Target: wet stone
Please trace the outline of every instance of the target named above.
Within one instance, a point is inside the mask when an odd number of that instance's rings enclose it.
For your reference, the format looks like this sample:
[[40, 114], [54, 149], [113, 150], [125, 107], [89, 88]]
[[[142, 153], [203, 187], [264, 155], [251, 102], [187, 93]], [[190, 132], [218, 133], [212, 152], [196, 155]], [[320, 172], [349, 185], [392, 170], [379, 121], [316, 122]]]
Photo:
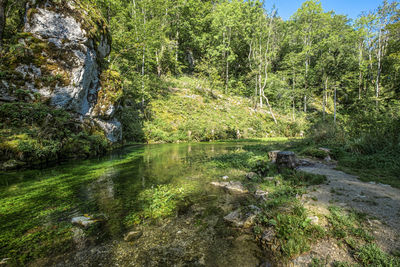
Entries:
[[79, 216], [71, 219], [71, 223], [77, 225], [81, 226], [86, 228], [86, 227], [90, 226], [90, 225], [95, 223], [96, 221], [91, 219], [90, 217], [83, 216]]

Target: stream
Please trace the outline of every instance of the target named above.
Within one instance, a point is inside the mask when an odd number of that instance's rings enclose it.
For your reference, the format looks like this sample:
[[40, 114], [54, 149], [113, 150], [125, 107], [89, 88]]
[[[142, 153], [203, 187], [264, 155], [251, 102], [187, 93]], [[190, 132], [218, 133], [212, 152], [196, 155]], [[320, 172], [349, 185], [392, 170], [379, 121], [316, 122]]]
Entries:
[[[246, 143], [204, 143], [192, 144], [139, 145], [126, 147], [99, 159], [74, 161], [43, 169], [0, 173], [0, 260], [6, 258], [6, 262], [11, 266], [29, 265], [34, 266], [259, 266], [265, 263], [266, 256], [254, 239], [252, 231], [235, 229], [222, 220], [224, 216], [247, 201], [246, 196], [231, 195], [211, 186], [209, 182], [221, 180], [223, 176], [229, 176], [228, 180], [242, 180], [246, 172], [237, 168], [229, 167], [223, 156], [241, 150]], [[84, 216], [92, 223], [87, 227], [72, 223], [71, 219]], [[127, 238], [128, 233], [134, 233], [132, 237]]]

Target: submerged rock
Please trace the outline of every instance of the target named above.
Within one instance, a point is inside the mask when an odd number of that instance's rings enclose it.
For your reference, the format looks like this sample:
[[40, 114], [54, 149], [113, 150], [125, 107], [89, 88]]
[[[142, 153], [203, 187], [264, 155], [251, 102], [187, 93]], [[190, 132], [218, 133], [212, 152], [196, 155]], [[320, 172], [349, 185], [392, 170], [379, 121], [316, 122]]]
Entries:
[[71, 223], [74, 224], [81, 226], [87, 228], [85, 227], [91, 226], [89, 225], [96, 223], [94, 222], [97, 222], [89, 217], [83, 216], [79, 216], [71, 219]]
[[129, 233], [125, 235], [124, 240], [124, 241], [129, 242], [133, 241], [139, 238], [143, 235], [143, 232], [141, 231], [133, 231], [129, 232]]
[[249, 228], [254, 225], [256, 217], [261, 211], [259, 208], [253, 205], [249, 205], [251, 206], [248, 206], [249, 211], [248, 212], [244, 212], [239, 209], [236, 210], [230, 213], [224, 217], [224, 220], [229, 223], [236, 227], [245, 228]]
[[231, 181], [229, 182], [211, 182], [211, 186], [212, 185], [223, 188], [231, 193], [237, 194], [241, 194], [248, 193], [248, 190], [243, 186], [241, 182], [237, 181]]

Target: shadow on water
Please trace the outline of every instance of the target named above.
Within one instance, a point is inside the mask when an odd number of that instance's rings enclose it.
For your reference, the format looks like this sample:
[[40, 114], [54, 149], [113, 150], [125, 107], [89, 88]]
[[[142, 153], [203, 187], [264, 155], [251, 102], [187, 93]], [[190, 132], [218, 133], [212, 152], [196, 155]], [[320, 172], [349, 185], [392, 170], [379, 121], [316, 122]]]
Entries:
[[[188, 144], [150, 145], [124, 148], [102, 159], [90, 160], [69, 163], [47, 169], [5, 173], [1, 173], [0, 202], [0, 258], [10, 258], [11, 265], [18, 265], [30, 263], [41, 266], [48, 265], [71, 266], [94, 266], [100, 264], [142, 266], [259, 266], [264, 255], [254, 241], [250, 232], [241, 232], [227, 227], [222, 217], [246, 199], [229, 195], [210, 187], [209, 182], [225, 175], [227, 170], [216, 165], [214, 159], [222, 155], [236, 151], [245, 145], [240, 143], [216, 144], [205, 144]], [[86, 229], [71, 224], [71, 218], [87, 214], [99, 221]], [[133, 242], [126, 242], [122, 240], [126, 233], [133, 230], [141, 232], [141, 236]], [[233, 179], [241, 179], [244, 171], [232, 170], [229, 174]]]

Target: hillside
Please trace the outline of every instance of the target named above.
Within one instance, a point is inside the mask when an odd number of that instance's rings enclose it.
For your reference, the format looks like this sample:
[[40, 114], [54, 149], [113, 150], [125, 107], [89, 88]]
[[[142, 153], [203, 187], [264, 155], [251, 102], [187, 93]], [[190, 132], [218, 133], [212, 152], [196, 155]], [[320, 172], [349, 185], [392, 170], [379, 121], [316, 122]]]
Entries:
[[144, 122], [143, 133], [147, 142], [161, 142], [204, 141], [234, 139], [262, 138], [283, 136], [288, 137], [300, 137], [308, 126], [303, 117], [297, 118], [294, 122], [291, 114], [274, 111], [274, 115], [277, 119], [277, 124], [275, 124], [272, 116], [265, 106], [261, 108], [254, 108], [254, 102], [249, 98], [222, 94], [219, 90], [211, 90], [207, 81], [187, 76], [179, 78], [170, 78], [166, 81], [167, 87], [164, 93], [150, 102], [146, 110], [146, 118]]

